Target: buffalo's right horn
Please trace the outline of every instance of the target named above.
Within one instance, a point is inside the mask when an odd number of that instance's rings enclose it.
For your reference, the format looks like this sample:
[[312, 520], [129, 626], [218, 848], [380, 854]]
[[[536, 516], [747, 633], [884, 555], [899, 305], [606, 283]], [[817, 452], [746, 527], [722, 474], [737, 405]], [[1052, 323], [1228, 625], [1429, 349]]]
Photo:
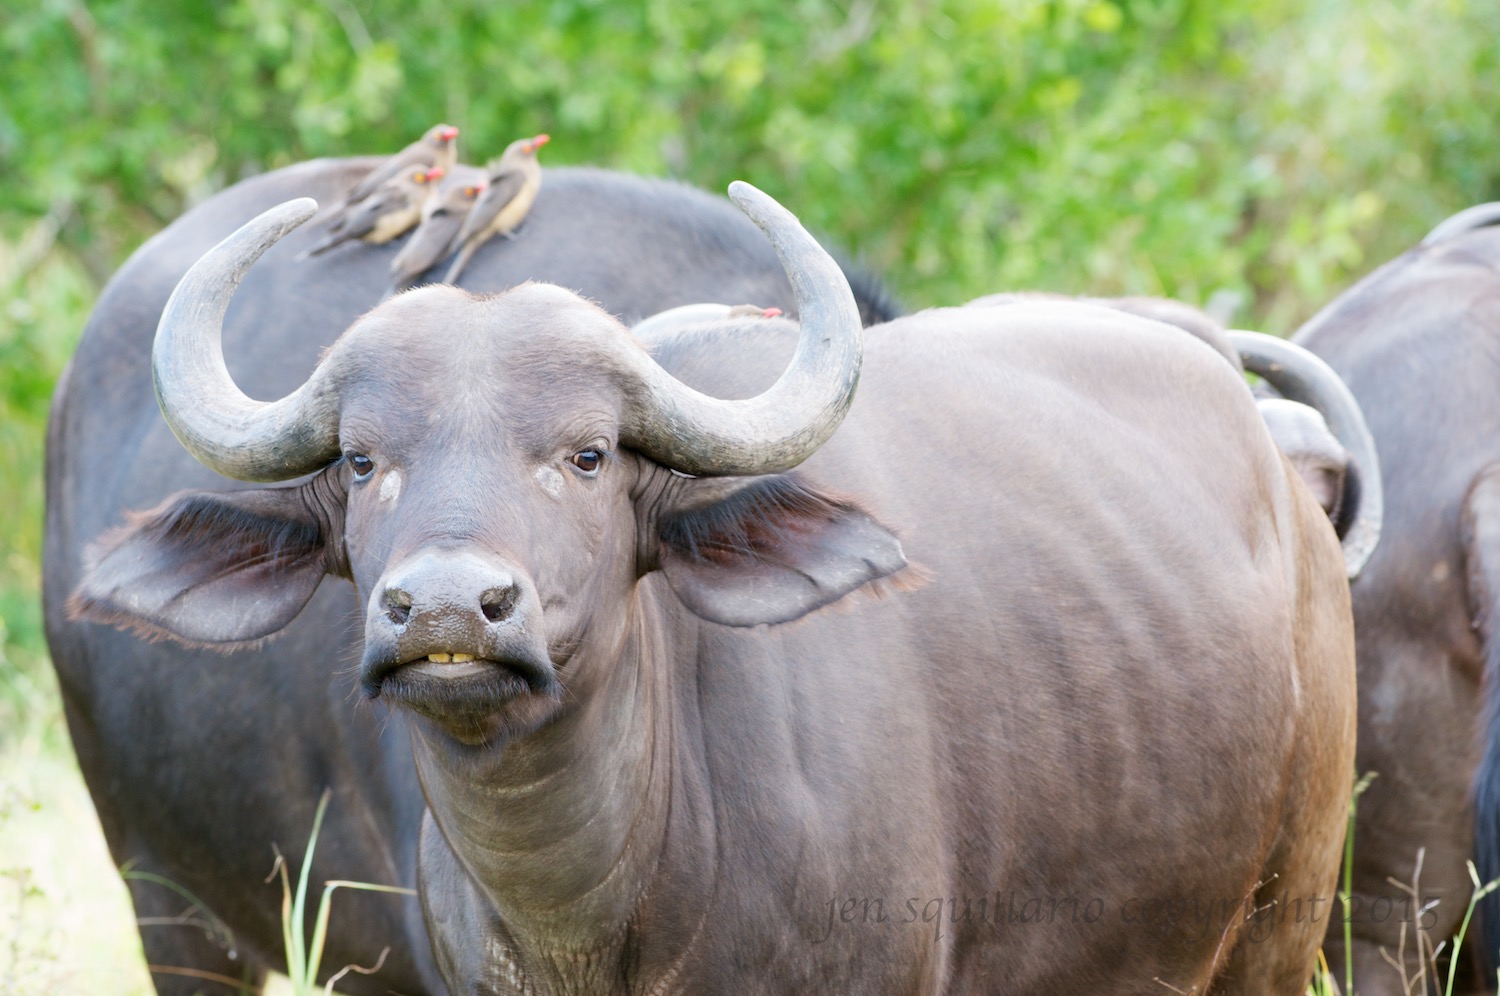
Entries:
[[639, 387], [630, 424], [622, 426], [621, 439], [673, 469], [694, 475], [717, 476], [768, 474], [790, 469], [809, 457], [838, 427], [852, 402], [862, 362], [862, 326], [852, 292], [840, 268], [784, 207], [751, 185], [736, 180], [729, 188], [730, 197], [768, 236], [792, 284], [800, 320], [800, 338], [791, 363], [775, 384], [753, 399], [726, 401], [704, 395], [676, 380], [639, 350], [635, 361]]
[[222, 324], [230, 300], [248, 268], [272, 245], [315, 213], [317, 203], [308, 197], [281, 204], [250, 221], [204, 255], [184, 276], [167, 302], [159, 323], [152, 354], [154, 383], [159, 406], [171, 430], [197, 460], [225, 476], [247, 481], [281, 481], [319, 469], [339, 455], [336, 399], [325, 378], [315, 375], [290, 395], [274, 403], [253, 400], [240, 391], [227, 370], [222, 349]]
[[1357, 485], [1354, 498], [1353, 520], [1341, 539], [1349, 579], [1356, 578], [1374, 552], [1379, 539], [1383, 517], [1383, 492], [1377, 451], [1359, 405], [1343, 381], [1321, 358], [1294, 343], [1266, 334], [1232, 330], [1228, 333], [1247, 370], [1262, 377], [1287, 399], [1308, 405], [1322, 414], [1331, 432], [1349, 453]]

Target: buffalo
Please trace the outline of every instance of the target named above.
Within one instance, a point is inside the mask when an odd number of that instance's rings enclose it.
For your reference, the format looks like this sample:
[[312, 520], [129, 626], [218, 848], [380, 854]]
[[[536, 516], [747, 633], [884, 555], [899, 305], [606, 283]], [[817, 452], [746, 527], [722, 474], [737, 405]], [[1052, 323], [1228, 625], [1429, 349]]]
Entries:
[[[488, 296], [438, 284], [397, 296], [354, 321], [303, 381], [253, 401], [228, 373], [220, 328], [251, 263], [313, 212], [305, 200], [264, 213], [195, 264], [164, 309], [152, 361], [159, 406], [185, 451], [218, 474], [275, 488], [208, 490], [162, 454], [178, 492], [105, 534], [73, 576], [70, 616], [200, 648], [261, 648], [193, 667], [258, 683], [263, 714], [241, 718], [223, 685], [221, 723], [280, 724], [343, 667], [409, 731], [416, 784], [398, 784], [397, 743], [350, 737], [337, 770], [287, 771], [291, 758], [240, 759], [277, 787], [305, 788], [363, 768], [350, 793], [380, 785], [392, 794], [346, 801], [366, 818], [341, 830], [401, 878], [401, 846], [418, 810], [420, 902], [443, 979], [453, 992], [844, 991], [1292, 992], [1308, 978], [1327, 917], [1350, 791], [1355, 692], [1345, 556], [1323, 512], [1273, 443], [1241, 378], [1210, 348], [1151, 320], [1066, 301], [995, 309], [939, 309], [886, 323], [863, 344], [858, 306], [840, 269], [777, 203], [742, 185], [731, 194], [766, 232], [785, 266], [799, 318], [715, 322], [642, 346], [609, 310], [551, 283], [528, 283]], [[298, 686], [276, 687], [277, 633], [311, 619], [323, 637]], [[193, 765], [153, 729], [140, 764]], [[357, 613], [324, 603], [330, 577], [354, 583]], [[78, 621], [60, 628], [76, 638], [105, 632]], [[72, 458], [76, 473], [119, 470]]]
[[[168, 295], [194, 260], [249, 218], [294, 196], [311, 196], [334, 206], [380, 159], [307, 162], [245, 181], [200, 204], [138, 250], [105, 289], [55, 394], [48, 439], [44, 598], [47, 632], [74, 746], [115, 861], [142, 874], [129, 882], [148, 961], [154, 965], [254, 979], [281, 964], [280, 894], [264, 882], [275, 843], [295, 861], [305, 845], [316, 801], [326, 786], [335, 788], [312, 873], [315, 880], [341, 878], [412, 886], [423, 803], [401, 716], [351, 705], [350, 654], [360, 641], [359, 615], [343, 582], [322, 584], [302, 614], [276, 640], [221, 656], [67, 620], [63, 603], [77, 585], [85, 547], [119, 522], [123, 510], [151, 506], [175, 490], [224, 484], [181, 451], [156, 408], [149, 369], [152, 337]], [[496, 291], [535, 277], [581, 291], [627, 322], [687, 302], [721, 297], [792, 309], [792, 289], [761, 231], [725, 200], [684, 185], [592, 169], [554, 168], [517, 239], [484, 246], [466, 271], [463, 286]], [[320, 235], [309, 225], [272, 251], [248, 274], [226, 319], [225, 347], [240, 383], [257, 396], [281, 396], [306, 377], [323, 349], [382, 296], [398, 246], [346, 245], [314, 259], [298, 258]], [[378, 976], [345, 976], [346, 992], [442, 991], [417, 901], [345, 891], [337, 895], [325, 965], [371, 965], [391, 949]], [[862, 313], [869, 322], [891, 317], [896, 306], [875, 280], [851, 270]], [[185, 902], [162, 878], [196, 896], [209, 929], [161, 924], [182, 918]], [[156, 975], [162, 991], [192, 991], [201, 984], [188, 976]]]
[[[1500, 410], [1493, 387], [1500, 375], [1500, 204], [1473, 207], [1440, 225], [1418, 246], [1370, 274], [1311, 319], [1293, 339], [1325, 359], [1346, 382], [1362, 406], [1380, 453], [1387, 505], [1385, 538], [1352, 590], [1359, 675], [1358, 770], [1377, 775], [1359, 801], [1353, 846], [1352, 959], [1360, 994], [1404, 994], [1402, 977], [1386, 962], [1405, 947], [1407, 978], [1420, 973], [1414, 933], [1420, 927], [1440, 941], [1458, 932], [1473, 886], [1465, 862], [1475, 855], [1483, 881], [1500, 876], [1500, 648], [1494, 629], [1496, 595], [1500, 587]], [[1485, 960], [1492, 962], [1500, 943], [1500, 907], [1491, 900], [1483, 910]], [[1345, 958], [1341, 928], [1327, 938], [1331, 961]]]

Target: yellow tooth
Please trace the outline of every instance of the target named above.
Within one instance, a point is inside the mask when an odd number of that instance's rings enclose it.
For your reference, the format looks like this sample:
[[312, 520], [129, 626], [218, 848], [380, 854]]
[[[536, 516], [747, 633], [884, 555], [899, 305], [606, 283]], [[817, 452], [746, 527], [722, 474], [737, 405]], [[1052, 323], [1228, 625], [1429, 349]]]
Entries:
[[452, 659], [450, 654], [444, 653], [431, 653], [428, 658], [429, 662], [446, 663]]
[[474, 656], [470, 654], [460, 653], [454, 653], [451, 658], [454, 663], [470, 662], [474, 660]]

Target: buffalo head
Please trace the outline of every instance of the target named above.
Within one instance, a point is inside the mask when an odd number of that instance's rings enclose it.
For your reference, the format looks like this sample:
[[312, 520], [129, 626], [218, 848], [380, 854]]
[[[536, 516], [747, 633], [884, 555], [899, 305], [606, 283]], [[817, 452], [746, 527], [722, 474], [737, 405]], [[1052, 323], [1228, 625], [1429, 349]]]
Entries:
[[530, 283], [480, 298], [450, 286], [424, 287], [385, 302], [356, 322], [329, 350], [307, 382], [281, 401], [261, 402], [243, 395], [228, 373], [219, 341], [223, 316], [240, 277], [264, 250], [313, 213], [311, 201], [290, 202], [257, 218], [206, 255], [182, 281], [162, 315], [153, 356], [158, 401], [173, 432], [198, 460], [229, 477], [252, 481], [303, 481], [272, 489], [178, 495], [127, 523], [99, 545], [71, 605], [75, 615], [225, 649], [261, 640], [290, 623], [327, 573], [352, 579], [364, 601], [365, 635], [359, 675], [366, 693], [398, 701], [465, 742], [486, 742], [536, 728], [597, 676], [565, 673], [584, 644], [605, 662], [628, 629], [638, 580], [659, 570], [691, 613], [738, 627], [793, 619], [905, 564], [896, 539], [851, 501], [815, 491], [784, 472], [809, 457], [836, 429], [853, 399], [861, 363], [860, 320], [840, 269], [781, 206], [746, 184], [730, 192], [772, 240], [794, 285], [801, 317], [801, 344], [782, 378], [758, 398], [727, 401], [703, 396], [669, 376], [617, 320], [587, 300], [553, 285]]

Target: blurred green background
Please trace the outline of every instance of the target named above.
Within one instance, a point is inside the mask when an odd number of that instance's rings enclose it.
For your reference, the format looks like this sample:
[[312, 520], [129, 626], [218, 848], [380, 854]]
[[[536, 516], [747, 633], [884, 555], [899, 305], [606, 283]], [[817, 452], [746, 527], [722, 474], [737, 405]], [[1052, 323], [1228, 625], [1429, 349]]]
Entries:
[[[1164, 294], [1202, 305], [1217, 292], [1242, 302], [1235, 323], [1285, 335], [1362, 273], [1413, 244], [1438, 220], [1471, 203], [1500, 198], [1500, 4], [1489, 0], [749, 0], [723, 6], [680, 0], [421, 0], [401, 4], [362, 0], [31, 0], [0, 11], [0, 627], [0, 774], [70, 763], [41, 633], [38, 600], [42, 439], [50, 390], [104, 281], [132, 250], [189, 205], [246, 176], [310, 157], [394, 151], [440, 119], [461, 126], [464, 158], [482, 162], [520, 135], [551, 132], [543, 164], [587, 163], [683, 179], [720, 192], [732, 178], [752, 179], [884, 276], [910, 309], [1008, 289]], [[48, 800], [13, 788], [0, 799], [0, 828]], [[26, 858], [5, 854], [0, 864], [26, 902]]]

